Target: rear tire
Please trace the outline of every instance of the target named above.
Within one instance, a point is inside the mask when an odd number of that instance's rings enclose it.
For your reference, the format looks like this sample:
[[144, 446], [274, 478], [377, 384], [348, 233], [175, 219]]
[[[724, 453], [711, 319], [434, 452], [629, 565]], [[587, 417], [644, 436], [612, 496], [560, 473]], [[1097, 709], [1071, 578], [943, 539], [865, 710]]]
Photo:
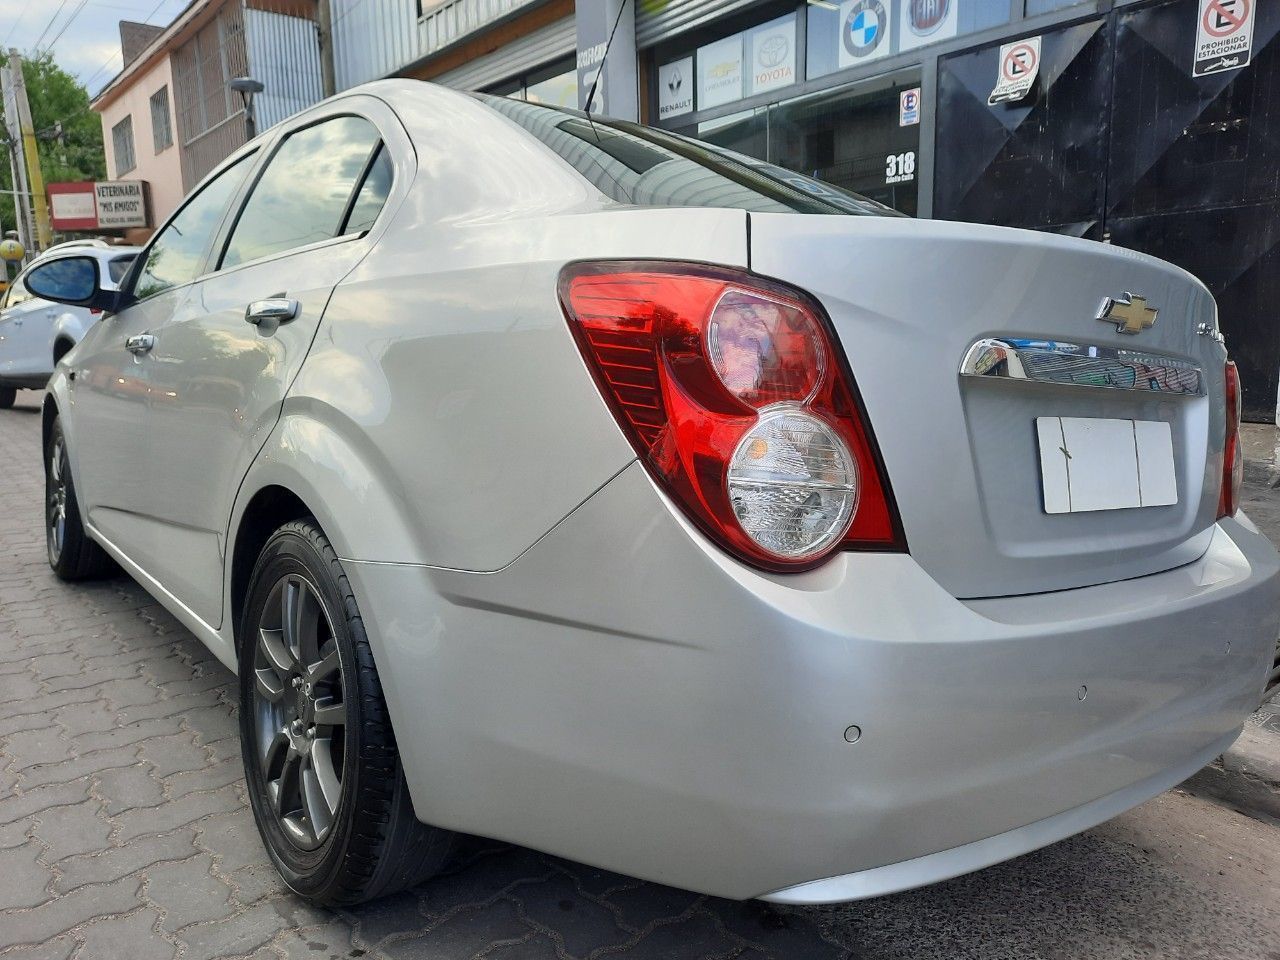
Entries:
[[287, 885], [298, 895], [326, 905], [352, 905], [406, 888], [437, 874], [448, 858], [455, 835], [420, 823], [415, 817], [373, 657], [352, 590], [334, 550], [312, 519], [282, 525], [267, 541], [252, 572], [241, 624], [239, 665], [241, 743], [252, 810], [268, 853]]
[[44, 450], [45, 483], [45, 524], [48, 561], [55, 574], [65, 582], [99, 578], [113, 574], [119, 569], [101, 546], [89, 538], [83, 526], [70, 470], [66, 443], [59, 418], [54, 418]]
[[12, 387], [0, 387], [0, 409], [8, 409], [13, 407], [16, 397], [16, 389]]

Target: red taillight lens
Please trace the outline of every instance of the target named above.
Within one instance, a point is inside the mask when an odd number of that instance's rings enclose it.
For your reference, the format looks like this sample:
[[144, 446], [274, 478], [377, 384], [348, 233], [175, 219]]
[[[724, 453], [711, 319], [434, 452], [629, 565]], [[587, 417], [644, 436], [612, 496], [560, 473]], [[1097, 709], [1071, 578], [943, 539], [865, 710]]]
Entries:
[[820, 308], [802, 293], [743, 273], [710, 267], [648, 262], [570, 264], [561, 275], [560, 294], [572, 331], [603, 395], [649, 472], [688, 516], [719, 544], [755, 566], [777, 571], [813, 568], [837, 548], [906, 549], [868, 426]]
[[1240, 436], [1240, 424], [1242, 408], [1241, 388], [1237, 367], [1233, 361], [1227, 361], [1225, 368], [1225, 431], [1223, 455], [1223, 474], [1218, 513], [1218, 517], [1231, 516], [1237, 512], [1243, 475], [1243, 451]]

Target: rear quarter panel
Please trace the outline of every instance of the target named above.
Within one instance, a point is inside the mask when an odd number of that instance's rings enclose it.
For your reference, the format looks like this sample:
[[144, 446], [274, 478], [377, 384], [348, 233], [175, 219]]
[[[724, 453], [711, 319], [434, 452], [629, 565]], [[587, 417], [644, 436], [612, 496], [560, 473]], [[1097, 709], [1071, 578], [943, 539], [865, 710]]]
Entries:
[[557, 297], [558, 272], [566, 262], [584, 258], [662, 257], [746, 264], [745, 213], [726, 210], [588, 210], [487, 221], [442, 222], [431, 214], [435, 186], [429, 178], [397, 219], [401, 225], [337, 288], [311, 353], [288, 399], [272, 459], [293, 458], [314, 484], [323, 483], [346, 558], [490, 571], [506, 565], [635, 458], [607, 410], [574, 344]]

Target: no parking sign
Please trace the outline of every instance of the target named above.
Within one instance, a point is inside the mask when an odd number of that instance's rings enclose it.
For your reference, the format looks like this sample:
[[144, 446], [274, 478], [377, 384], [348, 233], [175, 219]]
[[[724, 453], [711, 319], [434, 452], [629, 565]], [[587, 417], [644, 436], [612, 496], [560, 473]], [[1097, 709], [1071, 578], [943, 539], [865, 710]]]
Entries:
[[999, 65], [996, 83], [988, 99], [989, 105], [1020, 100], [1030, 91], [1038, 74], [1041, 55], [1041, 36], [1035, 36], [1002, 45], [999, 52]]
[[1198, 77], [1224, 71], [1242, 68], [1250, 63], [1255, 0], [1201, 0], [1193, 65], [1193, 76]]

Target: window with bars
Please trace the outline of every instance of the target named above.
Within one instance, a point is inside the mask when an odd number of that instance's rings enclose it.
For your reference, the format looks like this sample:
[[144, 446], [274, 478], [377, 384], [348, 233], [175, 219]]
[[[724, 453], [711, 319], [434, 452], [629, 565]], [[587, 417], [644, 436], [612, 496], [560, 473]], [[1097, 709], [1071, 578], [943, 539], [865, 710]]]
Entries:
[[246, 139], [243, 120], [236, 121], [243, 109], [239, 98], [228, 86], [230, 79], [249, 74], [242, 8], [240, 3], [225, 3], [217, 16], [174, 52], [171, 58], [173, 103], [176, 142], [180, 150], [183, 187], [189, 190]]
[[119, 177], [134, 169], [136, 165], [132, 118], [131, 114], [112, 127], [112, 136], [114, 152], [115, 176]]
[[159, 154], [173, 144], [173, 137], [168, 86], [164, 85], [150, 97], [150, 105], [154, 146], [155, 153]]

